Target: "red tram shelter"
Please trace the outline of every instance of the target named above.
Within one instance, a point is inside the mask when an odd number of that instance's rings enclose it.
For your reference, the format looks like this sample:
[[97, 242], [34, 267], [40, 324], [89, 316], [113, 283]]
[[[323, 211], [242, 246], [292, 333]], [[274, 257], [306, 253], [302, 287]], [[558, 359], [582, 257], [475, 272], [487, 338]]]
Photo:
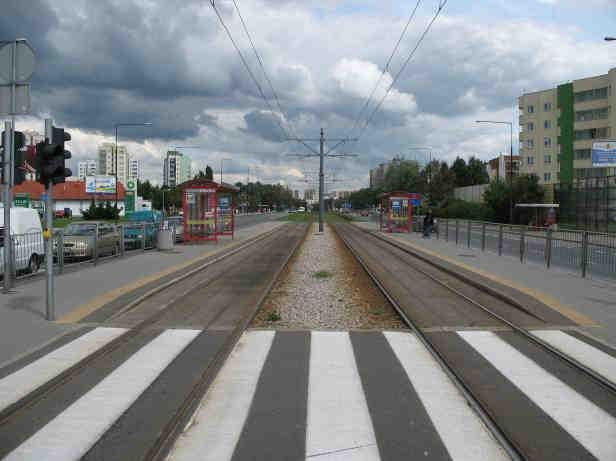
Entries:
[[239, 190], [234, 186], [227, 184], [220, 184], [210, 180], [202, 179], [193, 179], [177, 186], [182, 190], [182, 197], [184, 216], [184, 240], [188, 242], [203, 241], [217, 241], [219, 236], [227, 235], [233, 238], [234, 234], [235, 196]]
[[418, 199], [418, 194], [400, 191], [385, 193], [380, 195], [382, 213], [380, 215], [380, 230], [384, 232], [411, 232], [412, 228], [412, 209], [413, 203]]

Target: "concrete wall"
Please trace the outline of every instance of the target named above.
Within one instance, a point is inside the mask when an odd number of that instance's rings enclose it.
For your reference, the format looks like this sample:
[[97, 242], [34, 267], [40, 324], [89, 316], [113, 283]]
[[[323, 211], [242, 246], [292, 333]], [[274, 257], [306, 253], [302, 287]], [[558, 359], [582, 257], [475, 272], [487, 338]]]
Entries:
[[483, 194], [490, 184], [480, 184], [482, 185], [477, 185], [462, 187], [458, 187], [454, 189], [454, 197], [457, 199], [463, 200], [471, 202], [482, 203], [483, 201]]

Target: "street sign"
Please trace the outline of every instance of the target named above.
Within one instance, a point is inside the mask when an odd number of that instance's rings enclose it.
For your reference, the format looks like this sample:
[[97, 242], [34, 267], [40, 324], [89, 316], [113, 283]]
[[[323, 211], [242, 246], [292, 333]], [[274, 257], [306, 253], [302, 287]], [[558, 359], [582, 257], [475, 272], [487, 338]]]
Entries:
[[13, 57], [12, 55], [13, 45], [15, 45], [15, 83], [25, 83], [29, 80], [33, 73], [35, 68], [35, 58], [34, 51], [25, 39], [13, 41], [8, 41], [0, 42], [0, 85], [10, 85], [13, 81]]
[[30, 208], [30, 195], [27, 193], [16, 193], [14, 199], [14, 206], [19, 207]]
[[30, 111], [30, 84], [26, 83], [27, 84], [19, 84], [15, 85], [15, 111], [13, 112], [11, 107], [12, 103], [11, 97], [12, 85], [0, 85], [0, 116], [15, 115], [19, 115], [28, 114]]
[[116, 188], [115, 190], [116, 182], [114, 176], [89, 176], [85, 178], [85, 192], [89, 194], [115, 194]]

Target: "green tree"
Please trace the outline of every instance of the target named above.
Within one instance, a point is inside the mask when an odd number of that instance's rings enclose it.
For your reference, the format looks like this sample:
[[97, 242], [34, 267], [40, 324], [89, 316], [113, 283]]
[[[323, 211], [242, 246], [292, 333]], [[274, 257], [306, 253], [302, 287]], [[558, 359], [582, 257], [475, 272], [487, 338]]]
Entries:
[[468, 176], [470, 181], [470, 185], [487, 184], [489, 181], [489, 176], [486, 163], [477, 158], [473, 156], [469, 159], [467, 167]]
[[492, 220], [503, 223], [508, 222], [509, 218], [509, 199], [511, 195], [511, 190], [508, 184], [503, 181], [499, 180], [491, 182], [489, 186], [484, 193], [484, 202], [489, 212], [489, 218]]
[[472, 185], [471, 179], [468, 167], [464, 159], [458, 156], [454, 161], [451, 168], [455, 176], [455, 186], [460, 187]]
[[418, 162], [410, 160], [396, 159], [389, 167], [385, 176], [384, 185], [384, 190], [389, 192], [392, 191], [403, 191], [414, 192], [418, 191], [419, 186], [422, 182], [420, 175], [420, 168]]
[[213, 181], [213, 170], [208, 164], [206, 167], [205, 175], [205, 179], [212, 181]]
[[449, 167], [446, 162], [440, 162], [435, 160], [430, 164], [430, 169], [426, 173], [425, 168], [423, 173], [428, 175], [429, 182], [426, 186], [426, 192], [428, 196], [430, 206], [437, 206], [444, 203], [449, 197], [453, 195], [453, 190], [455, 186], [455, 173]]

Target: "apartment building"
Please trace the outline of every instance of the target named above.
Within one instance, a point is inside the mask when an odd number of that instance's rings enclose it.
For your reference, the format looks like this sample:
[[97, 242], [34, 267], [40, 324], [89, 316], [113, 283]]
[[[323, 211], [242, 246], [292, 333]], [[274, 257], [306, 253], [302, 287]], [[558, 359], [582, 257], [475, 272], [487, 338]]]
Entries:
[[163, 182], [165, 186], [173, 188], [182, 183], [191, 179], [191, 175], [192, 171], [191, 166], [191, 159], [188, 157], [177, 151], [168, 151], [165, 158], [163, 168]]
[[520, 156], [511, 156], [508, 154], [501, 154], [497, 157], [492, 159], [487, 162], [487, 169], [490, 182], [500, 180], [504, 181], [509, 179], [511, 175], [516, 176], [520, 175]]
[[78, 161], [78, 178], [82, 179], [88, 176], [92, 176], [97, 175], [98, 170], [97, 165], [97, 161], [93, 159], [86, 159], [88, 160]]
[[141, 161], [136, 159], [129, 159], [128, 170], [128, 179], [136, 181], [140, 181], [141, 179]]
[[616, 68], [612, 68], [607, 74], [572, 81], [547, 90], [524, 94], [519, 99], [519, 108], [521, 173], [536, 174], [542, 184], [571, 183], [576, 179], [611, 176], [616, 175], [616, 169], [612, 167], [593, 167], [591, 156], [592, 145], [594, 141], [613, 139], [616, 135], [616, 112], [611, 109], [616, 103]]
[[98, 174], [114, 176], [116, 173], [116, 162], [117, 164], [117, 180], [123, 184], [126, 184], [128, 177], [128, 162], [129, 158], [127, 150], [125, 146], [118, 146], [117, 155], [116, 156], [115, 145], [112, 143], [104, 143], [99, 146], [98, 155]]

